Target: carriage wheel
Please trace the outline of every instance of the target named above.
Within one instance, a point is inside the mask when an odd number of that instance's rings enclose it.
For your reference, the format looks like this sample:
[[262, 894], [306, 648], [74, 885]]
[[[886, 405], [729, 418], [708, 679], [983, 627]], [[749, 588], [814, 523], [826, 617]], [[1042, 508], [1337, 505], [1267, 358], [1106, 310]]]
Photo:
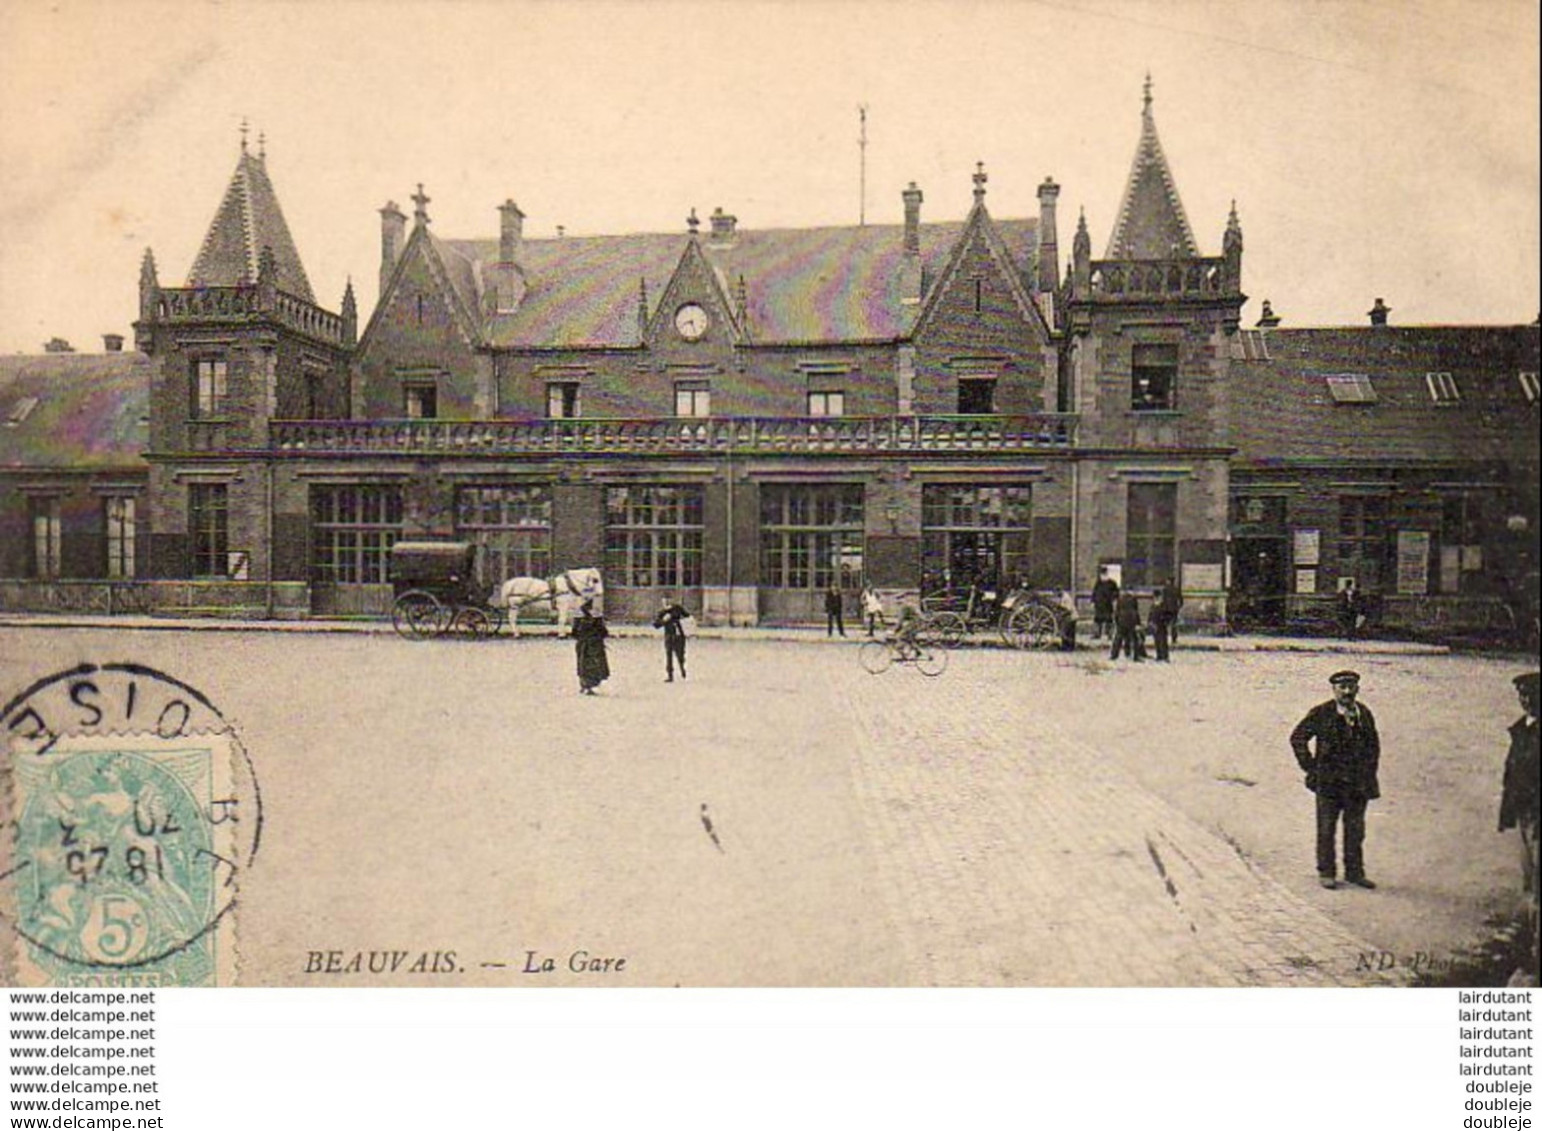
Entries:
[[1003, 630], [1004, 640], [1015, 648], [1025, 649], [1050, 647], [1058, 643], [1060, 636], [1059, 622], [1054, 612], [1042, 605], [1029, 604], [1013, 612]]
[[936, 643], [947, 649], [957, 648], [964, 642], [968, 634], [968, 625], [963, 615], [956, 612], [940, 612], [927, 616], [915, 635], [921, 644]]
[[923, 644], [918, 655], [914, 661], [917, 668], [924, 676], [933, 677], [939, 676], [946, 670], [949, 660], [949, 653], [945, 648]]
[[873, 675], [881, 674], [892, 664], [894, 655], [893, 648], [887, 643], [875, 640], [864, 642], [859, 649], [859, 659], [864, 669]]
[[422, 591], [411, 591], [398, 598], [393, 611], [393, 624], [399, 634], [414, 639], [424, 639], [440, 635], [448, 629], [452, 613], [432, 594]]
[[463, 607], [454, 614], [452, 628], [465, 632], [477, 639], [489, 638], [497, 632], [499, 626], [486, 611], [475, 607]]

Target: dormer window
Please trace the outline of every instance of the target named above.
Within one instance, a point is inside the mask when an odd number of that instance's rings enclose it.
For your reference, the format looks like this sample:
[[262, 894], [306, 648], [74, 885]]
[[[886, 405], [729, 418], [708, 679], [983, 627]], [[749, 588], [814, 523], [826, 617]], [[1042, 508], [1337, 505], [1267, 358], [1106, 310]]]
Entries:
[[1521, 371], [1518, 375], [1522, 393], [1528, 405], [1537, 405], [1539, 397], [1539, 382], [1538, 371]]
[[812, 417], [834, 417], [844, 415], [844, 393], [840, 391], [810, 391], [807, 395], [807, 405], [808, 415]]
[[547, 387], [547, 418], [552, 419], [568, 419], [577, 418], [580, 414], [580, 386], [578, 382], [548, 382]]
[[1137, 411], [1161, 411], [1174, 409], [1178, 363], [1178, 346], [1171, 344], [1138, 344], [1133, 347], [1131, 370], [1131, 407]]
[[409, 382], [404, 385], [404, 415], [409, 419], [435, 419], [437, 415], [437, 385], [432, 382]]
[[1448, 372], [1431, 372], [1426, 374], [1426, 381], [1433, 403], [1440, 405], [1453, 405], [1460, 402], [1460, 390], [1452, 374]]
[[1377, 402], [1377, 395], [1369, 377], [1363, 374], [1336, 374], [1325, 377], [1330, 395], [1336, 404], [1368, 404]]
[[703, 418], [710, 416], [710, 385], [703, 381], [682, 381], [675, 384], [675, 416], [680, 417]]
[[960, 376], [957, 383], [958, 387], [957, 411], [961, 415], [989, 415], [995, 412], [995, 398], [996, 380], [994, 375]]
[[4, 423], [8, 427], [16, 427], [24, 422], [40, 402], [37, 396], [24, 396], [13, 405], [8, 414]]

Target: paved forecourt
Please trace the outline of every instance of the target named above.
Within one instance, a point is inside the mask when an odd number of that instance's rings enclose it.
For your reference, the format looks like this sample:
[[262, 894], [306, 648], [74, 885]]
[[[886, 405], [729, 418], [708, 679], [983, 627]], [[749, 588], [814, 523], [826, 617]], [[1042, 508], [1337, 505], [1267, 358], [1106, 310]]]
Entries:
[[[1128, 770], [1145, 749], [1094, 747], [1074, 717], [1087, 711], [1142, 712], [1153, 696], [1181, 708], [1177, 665], [1101, 673], [1091, 659], [981, 649], [960, 651], [937, 680], [900, 668], [872, 677], [859, 666], [855, 646], [693, 640], [689, 680], [664, 684], [662, 645], [640, 636], [612, 641], [613, 678], [595, 699], [578, 696], [571, 645], [554, 639], [412, 642], [374, 635], [157, 633], [0, 628], [0, 674], [8, 688], [85, 660], [142, 662], [198, 684], [238, 724], [260, 774], [267, 820], [261, 857], [243, 881], [241, 917], [243, 983], [325, 984], [305, 963], [312, 950], [455, 950], [459, 984], [528, 984], [526, 955], [628, 955], [611, 985], [1353, 985], [1405, 980], [1405, 969], [1372, 970], [1362, 958], [1376, 948], [1322, 905], [1265, 873], [1237, 841], [1209, 830]], [[1310, 826], [1309, 797], [1296, 786], [1276, 803]], [[1181, 656], [1224, 683], [1229, 657]], [[1302, 709], [1324, 694], [1303, 671]]]

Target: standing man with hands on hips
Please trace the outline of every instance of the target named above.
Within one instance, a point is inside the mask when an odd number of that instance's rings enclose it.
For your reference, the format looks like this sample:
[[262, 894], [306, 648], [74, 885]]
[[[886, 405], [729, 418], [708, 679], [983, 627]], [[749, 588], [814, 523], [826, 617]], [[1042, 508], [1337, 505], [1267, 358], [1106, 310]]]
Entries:
[[1327, 889], [1338, 888], [1335, 851], [1338, 826], [1342, 821], [1344, 877], [1346, 883], [1370, 890], [1377, 886], [1366, 876], [1363, 854], [1367, 803], [1380, 796], [1377, 776], [1380, 748], [1375, 721], [1369, 709], [1357, 701], [1360, 678], [1356, 671], [1342, 670], [1329, 677], [1334, 698], [1311, 709], [1291, 733], [1289, 741], [1296, 758], [1305, 775], [1305, 786], [1316, 795], [1316, 858], [1320, 884]]

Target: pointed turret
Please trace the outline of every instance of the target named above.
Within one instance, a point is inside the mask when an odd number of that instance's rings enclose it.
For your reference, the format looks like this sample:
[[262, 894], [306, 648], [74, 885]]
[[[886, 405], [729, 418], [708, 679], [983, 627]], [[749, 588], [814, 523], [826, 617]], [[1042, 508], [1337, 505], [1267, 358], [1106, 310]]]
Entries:
[[155, 312], [155, 306], [159, 293], [159, 285], [156, 265], [152, 250], [147, 247], [142, 260], [139, 282], [139, 316], [143, 321], [153, 319]]
[[1243, 248], [1242, 232], [1236, 210], [1236, 203], [1233, 199], [1223, 239], [1223, 253], [1224, 267], [1222, 284], [1224, 290], [1231, 292], [1239, 290], [1241, 281], [1241, 259]]
[[265, 167], [265, 158], [248, 153], [244, 136], [237, 166], [187, 279], [190, 287], [245, 285], [257, 281], [261, 249], [271, 247], [275, 262], [275, 282], [277, 289], [314, 303], [314, 296]]
[[341, 303], [340, 312], [342, 320], [342, 331], [344, 344], [350, 346], [356, 344], [358, 319], [357, 303], [350, 276], [347, 281]]
[[1198, 256], [1197, 245], [1158, 137], [1152, 111], [1151, 80], [1148, 74], [1145, 85], [1141, 135], [1105, 259], [1164, 259]]

